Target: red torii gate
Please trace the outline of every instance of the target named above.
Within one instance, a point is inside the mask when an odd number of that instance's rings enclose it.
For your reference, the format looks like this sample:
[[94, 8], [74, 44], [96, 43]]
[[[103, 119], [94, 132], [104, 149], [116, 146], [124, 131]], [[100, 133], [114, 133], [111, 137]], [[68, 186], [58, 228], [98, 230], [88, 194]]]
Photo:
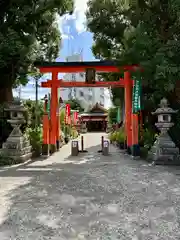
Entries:
[[[127, 146], [130, 147], [138, 144], [138, 118], [137, 114], [132, 114], [132, 91], [133, 81], [130, 75], [130, 71], [140, 70], [140, 67], [137, 65], [118, 67], [118, 62], [112, 61], [93, 61], [89, 62], [36, 62], [35, 65], [39, 69], [41, 73], [52, 73], [52, 80], [47, 80], [47, 82], [42, 82], [41, 86], [45, 88], [51, 88], [51, 99], [50, 116], [51, 128], [49, 141], [48, 139], [43, 139], [44, 144], [50, 144], [55, 146], [60, 137], [58, 133], [60, 128], [59, 123], [57, 116], [58, 102], [58, 88], [84, 87], [110, 87], [108, 86], [117, 87], [125, 87], [125, 127], [127, 139]], [[118, 72], [123, 69], [124, 73], [124, 79], [119, 79], [119, 81], [107, 82], [101, 81], [97, 81], [92, 83], [82, 82], [66, 82], [62, 80], [63, 79], [58, 80], [58, 73], [67, 73], [84, 72], [88, 69], [95, 70], [98, 72]], [[43, 126], [43, 131], [47, 131], [47, 126]]]

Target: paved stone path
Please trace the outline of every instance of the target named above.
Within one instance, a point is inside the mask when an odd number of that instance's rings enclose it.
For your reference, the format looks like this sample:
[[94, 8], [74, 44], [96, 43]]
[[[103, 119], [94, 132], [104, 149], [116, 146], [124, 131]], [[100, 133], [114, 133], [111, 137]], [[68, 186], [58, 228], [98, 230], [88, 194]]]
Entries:
[[111, 147], [111, 156], [105, 157], [96, 152], [101, 147], [96, 145], [100, 142], [101, 134], [87, 134], [85, 137], [85, 147], [88, 148], [88, 153], [82, 154], [78, 157], [68, 157], [70, 149], [70, 145], [64, 146], [61, 151], [48, 159], [9, 168], [0, 169], [0, 239], [3, 240], [50, 240], [75, 240], [79, 239], [96, 240], [116, 239], [125, 240], [171, 240], [180, 239], [180, 169], [158, 166], [150, 166], [144, 162], [130, 159], [130, 157], [120, 154], [117, 149]]

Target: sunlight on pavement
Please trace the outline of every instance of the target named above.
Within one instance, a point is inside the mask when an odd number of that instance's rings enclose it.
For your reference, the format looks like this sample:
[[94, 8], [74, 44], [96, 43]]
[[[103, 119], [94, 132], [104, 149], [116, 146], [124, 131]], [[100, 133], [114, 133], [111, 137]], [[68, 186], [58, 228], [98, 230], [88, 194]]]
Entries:
[[[119, 153], [118, 149], [111, 145], [110, 150], [110, 156], [106, 157], [99, 152], [102, 134], [86, 134], [85, 141], [85, 148], [89, 152], [85, 153], [81, 153], [76, 157], [70, 156], [71, 150], [71, 142], [65, 146], [49, 158], [26, 164], [0, 172], [0, 203], [1, 207], [0, 216], [0, 239], [5, 240], [15, 239], [30, 240], [52, 239], [53, 240], [69, 240], [82, 239], [86, 240], [105, 239], [137, 240], [142, 239], [175, 240], [180, 239], [179, 227], [178, 225], [180, 213], [180, 177], [176, 170], [159, 167], [148, 167], [145, 162], [133, 160], [129, 157]], [[159, 238], [155, 238], [158, 234]]]
[[27, 168], [17, 169], [16, 172], [21, 171], [25, 171], [23, 172], [30, 171], [40, 171], [44, 172], [57, 171], [55, 172], [60, 171], [64, 170], [63, 169], [55, 168], [35, 168], [31, 167], [33, 168]]
[[8, 216], [8, 212], [11, 207], [11, 206], [13, 203], [11, 199], [16, 193], [16, 189], [31, 182], [32, 177], [0, 177], [0, 204], [1, 208], [0, 215], [0, 225]]

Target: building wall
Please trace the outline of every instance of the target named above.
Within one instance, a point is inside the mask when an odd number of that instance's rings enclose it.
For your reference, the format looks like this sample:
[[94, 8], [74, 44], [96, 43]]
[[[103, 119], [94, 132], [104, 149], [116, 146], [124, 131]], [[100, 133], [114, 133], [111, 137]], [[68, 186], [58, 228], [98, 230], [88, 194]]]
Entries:
[[[67, 89], [62, 89], [58, 91], [61, 91], [61, 96], [63, 100], [73, 99], [73, 98], [77, 99], [85, 110], [86, 111], [89, 109], [98, 102], [99, 103], [103, 106], [106, 104], [104, 104], [105, 100], [104, 93], [104, 88], [71, 88]], [[66, 81], [83, 81], [84, 83], [85, 77], [85, 73], [68, 73], [64, 75], [63, 78]], [[67, 61], [69, 62], [76, 61], [81, 61], [81, 56], [80, 54], [77, 54], [67, 57]]]
[[108, 108], [113, 107], [113, 105], [111, 95], [111, 90], [107, 88], [104, 90], [104, 107], [108, 109]]

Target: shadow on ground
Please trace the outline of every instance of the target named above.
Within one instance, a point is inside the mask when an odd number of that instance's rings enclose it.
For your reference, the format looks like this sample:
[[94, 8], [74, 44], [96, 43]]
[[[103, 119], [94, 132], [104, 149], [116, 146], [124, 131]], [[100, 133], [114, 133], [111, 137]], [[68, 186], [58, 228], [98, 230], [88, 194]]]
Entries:
[[[142, 240], [153, 239], [165, 240], [180, 239], [179, 227], [180, 215], [179, 207], [180, 205], [180, 177], [175, 174], [179, 172], [173, 168], [169, 169], [165, 167], [151, 167], [144, 162], [138, 162], [130, 159], [128, 156], [120, 155], [113, 146], [111, 156], [105, 157], [98, 153], [100, 146], [95, 146], [87, 149], [89, 153], [81, 154], [77, 157], [68, 157], [63, 161], [44, 166], [22, 166], [6, 171], [0, 173], [0, 179], [13, 179], [17, 178], [22, 182], [22, 186], [14, 189], [7, 194], [6, 197], [10, 203], [7, 215], [0, 226], [0, 239], [36, 240], [45, 239], [60, 240], [91, 239], [95, 240], [100, 239]], [[23, 184], [23, 177], [30, 177], [28, 184]]]

